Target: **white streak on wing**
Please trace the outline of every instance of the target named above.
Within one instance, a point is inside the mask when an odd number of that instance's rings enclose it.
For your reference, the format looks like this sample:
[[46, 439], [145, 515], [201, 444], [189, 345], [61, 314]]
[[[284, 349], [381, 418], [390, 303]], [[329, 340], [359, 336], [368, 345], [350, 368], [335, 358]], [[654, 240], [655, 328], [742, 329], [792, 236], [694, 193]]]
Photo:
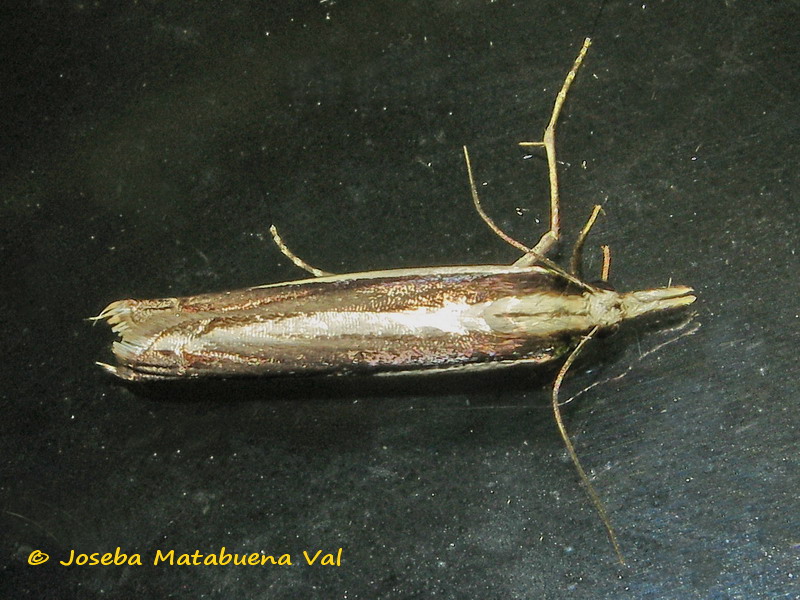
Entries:
[[472, 305], [460, 302], [446, 302], [442, 307], [434, 308], [420, 308], [409, 311], [403, 311], [389, 314], [390, 320], [403, 331], [414, 332], [424, 331], [439, 332], [448, 334], [465, 335], [477, 331], [489, 333], [490, 329], [482, 314], [487, 303]]
[[214, 328], [197, 339], [196, 343], [205, 343], [218, 347], [241, 347], [245, 345], [261, 345], [273, 343], [312, 343], [316, 340], [349, 336], [365, 338], [370, 337], [419, 336], [434, 337], [444, 335], [466, 335], [472, 332], [490, 332], [490, 328], [482, 314], [487, 303], [472, 305], [463, 302], [449, 302], [440, 307], [422, 307], [411, 310], [388, 312], [334, 311], [313, 313], [235, 326]]

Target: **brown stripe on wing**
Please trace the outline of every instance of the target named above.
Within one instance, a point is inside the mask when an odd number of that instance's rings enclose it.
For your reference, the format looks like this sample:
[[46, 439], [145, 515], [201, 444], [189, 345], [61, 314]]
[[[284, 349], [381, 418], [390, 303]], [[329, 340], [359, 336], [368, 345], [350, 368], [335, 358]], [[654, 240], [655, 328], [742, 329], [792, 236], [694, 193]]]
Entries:
[[539, 291], [552, 291], [558, 293], [574, 291], [568, 282], [555, 273], [536, 271], [522, 271], [517, 273], [476, 273], [437, 275], [412, 275], [317, 282], [289, 283], [279, 286], [239, 290], [220, 294], [207, 294], [177, 299], [181, 310], [188, 312], [223, 312], [261, 310], [267, 309], [270, 314], [293, 315], [312, 312], [324, 312], [329, 310], [367, 312], [391, 312], [441, 306], [448, 302], [466, 302], [470, 304], [493, 300], [505, 296], [522, 295]]
[[[207, 347], [202, 354], [185, 354], [183, 363], [188, 372], [203, 373], [224, 371], [229, 374], [278, 375], [290, 373], [365, 372], [400, 370], [422, 370], [469, 364], [476, 364], [515, 360], [525, 360], [542, 363], [557, 359], [565, 353], [569, 346], [560, 340], [551, 338], [528, 338], [508, 337], [501, 339], [496, 335], [475, 334], [468, 336], [444, 336], [428, 339], [399, 336], [392, 338], [377, 338], [357, 339], [353, 336], [327, 339], [321, 344], [305, 345], [274, 343], [261, 349], [251, 349], [246, 356], [240, 356], [220, 348]], [[160, 362], [155, 356], [155, 364]]]

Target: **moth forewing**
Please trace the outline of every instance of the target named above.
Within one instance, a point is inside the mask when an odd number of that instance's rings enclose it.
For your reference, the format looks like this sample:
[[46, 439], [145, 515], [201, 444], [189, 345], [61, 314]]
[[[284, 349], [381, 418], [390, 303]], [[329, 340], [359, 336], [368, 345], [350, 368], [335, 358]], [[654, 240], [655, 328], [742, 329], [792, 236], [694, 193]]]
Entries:
[[124, 300], [110, 304], [97, 318], [105, 319], [121, 337], [112, 347], [118, 366], [103, 365], [117, 376], [134, 381], [206, 376], [311, 374], [439, 369], [477, 363], [500, 364], [511, 361], [546, 362], [559, 358], [593, 327], [610, 328], [629, 318], [691, 303], [690, 289], [680, 286], [622, 294], [604, 289], [583, 289], [545, 267], [482, 266], [392, 270], [323, 277], [213, 294], [152, 300]]

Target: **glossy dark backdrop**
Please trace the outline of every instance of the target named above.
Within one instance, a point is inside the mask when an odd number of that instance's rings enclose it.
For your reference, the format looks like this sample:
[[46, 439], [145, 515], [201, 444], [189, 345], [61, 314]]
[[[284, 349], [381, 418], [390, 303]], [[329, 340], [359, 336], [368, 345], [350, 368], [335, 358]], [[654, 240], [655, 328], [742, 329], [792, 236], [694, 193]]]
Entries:
[[[0, 588], [6, 597], [402, 598], [406, 597], [789, 598], [798, 575], [798, 298], [797, 4], [609, 2], [594, 27], [598, 7], [582, 2], [281, 2], [274, 9], [235, 1], [201, 7], [183, 2], [39, 4], [5, 14], [0, 153], [2, 157], [2, 413], [0, 445]], [[92, 364], [108, 358], [109, 331], [83, 320], [116, 298], [188, 294], [290, 279], [301, 275], [270, 243], [266, 228], [274, 221], [293, 250], [318, 267], [337, 272], [409, 266], [511, 262], [517, 254], [492, 235], [471, 211], [460, 147], [470, 144], [487, 210], [514, 235], [532, 241], [542, 232], [547, 209], [544, 161], [524, 158], [514, 142], [540, 135], [558, 87], [585, 34], [596, 40], [566, 109], [560, 133], [566, 233], [573, 235], [595, 202], [603, 202], [607, 213], [591, 244], [612, 244], [614, 283], [620, 290], [682, 282], [698, 288], [699, 333], [638, 361], [664, 334], [612, 338], [577, 370], [571, 389], [632, 369], [624, 379], [596, 388], [568, 410], [569, 427], [617, 526], [630, 568], [619, 572], [598, 520], [578, 485], [546, 407], [549, 374], [402, 382], [317, 380], [148, 389], [120, 387]], [[155, 550], [286, 553], [301, 561], [301, 550], [345, 548], [343, 567], [62, 567], [55, 562], [69, 552], [111, 552], [117, 546], [151, 560]], [[52, 556], [49, 564], [32, 568], [25, 559], [37, 547]]]

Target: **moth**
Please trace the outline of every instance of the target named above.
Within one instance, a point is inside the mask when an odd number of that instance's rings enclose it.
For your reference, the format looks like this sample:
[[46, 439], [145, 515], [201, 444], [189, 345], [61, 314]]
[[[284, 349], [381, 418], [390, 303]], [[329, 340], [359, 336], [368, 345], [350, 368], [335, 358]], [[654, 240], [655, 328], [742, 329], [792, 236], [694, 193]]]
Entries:
[[506, 235], [482, 209], [467, 148], [463, 148], [472, 200], [479, 215], [497, 235], [523, 253], [514, 264], [413, 268], [334, 275], [312, 267], [287, 248], [274, 226], [270, 230], [277, 247], [298, 266], [312, 273], [313, 278], [195, 296], [145, 300], [127, 299], [111, 303], [94, 319], [105, 320], [119, 337], [112, 347], [116, 365], [97, 363], [112, 375], [133, 382], [208, 377], [411, 372], [463, 369], [491, 369], [520, 364], [541, 365], [567, 357], [557, 375], [551, 397], [556, 422], [578, 473], [605, 525], [612, 544], [622, 561], [614, 531], [602, 505], [582, 468], [560, 416], [558, 396], [562, 380], [584, 345], [595, 335], [637, 317], [684, 307], [695, 301], [692, 288], [678, 285], [619, 293], [607, 284], [611, 253], [605, 246], [601, 284], [588, 283], [581, 277], [582, 247], [601, 209], [597, 205], [574, 245], [570, 269], [563, 269], [545, 256], [560, 239], [560, 209], [555, 139], [556, 126], [569, 89], [592, 42], [587, 37], [558, 94], [542, 140], [519, 145], [545, 148], [550, 184], [550, 228], [531, 248]]

